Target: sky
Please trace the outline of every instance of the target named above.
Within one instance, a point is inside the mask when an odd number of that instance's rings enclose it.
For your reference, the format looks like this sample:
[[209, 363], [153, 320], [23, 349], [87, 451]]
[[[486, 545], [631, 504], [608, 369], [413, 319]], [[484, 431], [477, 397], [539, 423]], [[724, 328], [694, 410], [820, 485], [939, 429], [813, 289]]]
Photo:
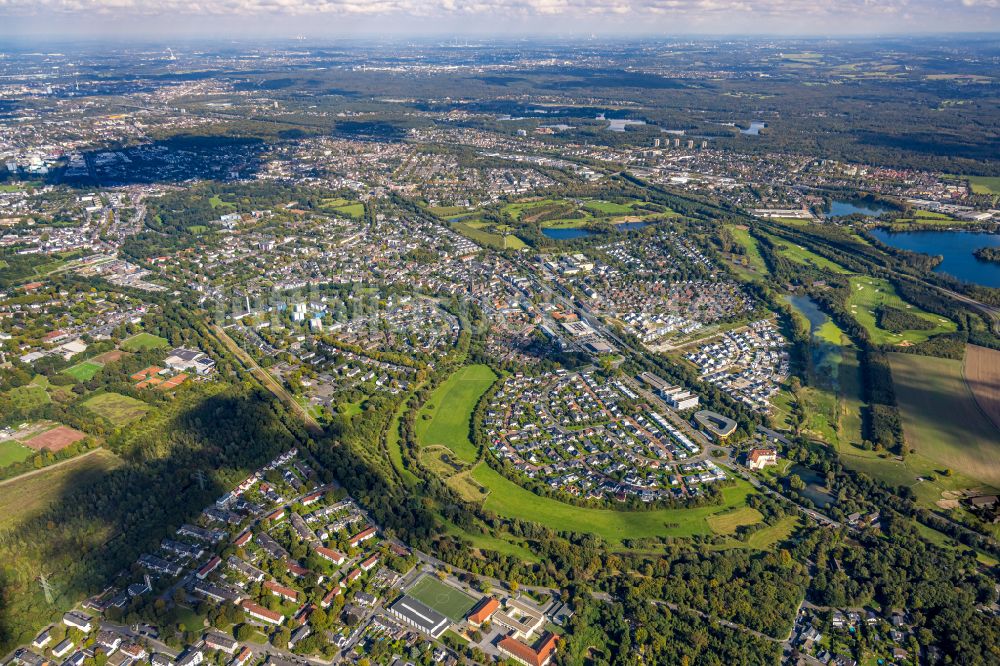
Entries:
[[432, 36], [451, 35], [486, 36], [551, 35], [555, 36], [748, 35], [752, 34], [817, 36], [1000, 31], [1000, 0], [0, 0], [0, 37], [56, 37], [149, 38], [194, 37], [265, 37]]

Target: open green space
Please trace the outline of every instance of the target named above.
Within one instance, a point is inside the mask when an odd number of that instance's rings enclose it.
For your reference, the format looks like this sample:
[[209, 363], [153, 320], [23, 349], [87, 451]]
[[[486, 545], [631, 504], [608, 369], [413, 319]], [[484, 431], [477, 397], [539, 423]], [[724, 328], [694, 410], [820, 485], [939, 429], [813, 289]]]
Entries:
[[796, 528], [800, 523], [800, 519], [798, 515], [789, 515], [779, 520], [775, 524], [764, 527], [754, 532], [746, 538], [745, 542], [748, 547], [761, 550], [767, 550], [772, 548], [776, 544], [788, 539]]
[[890, 354], [890, 361], [907, 444], [922, 455], [938, 464], [940, 469], [948, 468], [995, 487], [1000, 487], [1000, 432], [980, 409], [962, 374], [962, 361], [907, 354]]
[[135, 335], [123, 341], [120, 346], [124, 351], [134, 352], [142, 350], [162, 348], [168, 346], [168, 341], [164, 338], [149, 333], [143, 332]]
[[22, 445], [18, 442], [14, 440], [5, 440], [0, 442], [0, 467], [4, 467], [11, 464], [25, 460], [32, 455], [33, 451], [29, 448]]
[[332, 208], [334, 212], [354, 218], [358, 218], [364, 215], [364, 204], [358, 202]]
[[488, 533], [488, 528], [484, 528], [481, 532], [472, 532], [463, 529], [448, 521], [442, 520], [442, 525], [447, 533], [458, 538], [471, 542], [472, 546], [481, 550], [495, 551], [501, 554], [508, 555], [527, 561], [535, 562], [538, 558], [528, 548], [518, 542], [511, 541]]
[[[868, 332], [876, 344], [895, 344], [908, 343], [913, 344], [925, 341], [931, 337], [944, 333], [950, 333], [956, 331], [956, 325], [946, 318], [922, 310], [908, 303], [901, 298], [892, 284], [881, 278], [856, 276], [849, 279], [851, 292], [847, 304], [852, 315]], [[934, 324], [932, 328], [921, 330], [907, 330], [896, 333], [878, 327], [876, 309], [883, 305], [903, 310]]]
[[449, 618], [457, 623], [469, 613], [479, 600], [429, 575], [424, 575], [412, 586], [405, 593]]
[[969, 176], [968, 180], [973, 193], [978, 194], [1000, 195], [1000, 177], [973, 176]]
[[774, 243], [777, 253], [792, 262], [808, 266], [814, 266], [823, 270], [841, 274], [847, 274], [851, 272], [842, 266], [828, 259], [790, 241], [773, 236], [769, 236], [770, 240]]
[[584, 201], [584, 207], [591, 209], [599, 213], [614, 215], [626, 215], [631, 213], [635, 204], [640, 202], [635, 201], [631, 201], [626, 204], [622, 204], [598, 199], [590, 199]]
[[81, 405], [116, 425], [123, 425], [143, 417], [151, 408], [146, 403], [131, 397], [113, 393], [102, 393], [85, 400]]
[[0, 483], [0, 528], [5, 528], [21, 522], [39, 514], [52, 502], [57, 500], [69, 490], [69, 486], [77, 487], [102, 480], [107, 473], [120, 465], [120, 460], [113, 454], [103, 449], [98, 449], [93, 452], [79, 456], [56, 466], [36, 472], [30, 472], [7, 481]]
[[38, 383], [33, 382], [26, 385], [10, 389], [7, 394], [11, 399], [14, 407], [23, 410], [28, 410], [48, 404], [51, 400], [49, 394], [46, 390], [45, 386]]
[[446, 218], [458, 216], [468, 212], [468, 209], [462, 206], [430, 206], [426, 209], [436, 216]]
[[191, 233], [196, 235], [200, 235], [205, 233], [209, 231], [209, 227], [204, 225], [193, 225], [186, 228]]
[[104, 367], [101, 364], [87, 360], [76, 364], [62, 371], [65, 374], [81, 382], [90, 380]]
[[406, 406], [407, 398], [400, 403], [390, 420], [386, 434], [385, 441], [390, 460], [404, 482], [411, 486], [416, 485], [421, 480], [414, 473], [405, 467], [403, 459], [402, 440], [400, 433], [401, 421], [406, 412]]
[[225, 201], [220, 198], [219, 195], [213, 195], [209, 200], [210, 206], [214, 209], [220, 208], [225, 208], [229, 209], [236, 208], [234, 204]]
[[768, 275], [767, 267], [763, 257], [760, 252], [757, 240], [752, 236], [747, 228], [740, 226], [731, 226], [729, 229], [735, 241], [741, 245], [745, 251], [744, 257], [750, 268], [757, 273], [761, 275]]
[[518, 250], [526, 247], [525, 242], [516, 235], [507, 233], [508, 234], [493, 233], [480, 228], [475, 223], [469, 222], [457, 222], [452, 224], [452, 228], [460, 234], [481, 245], [497, 249], [509, 249]]
[[436, 388], [416, 417], [415, 432], [419, 446], [442, 445], [450, 449], [458, 459], [468, 463], [474, 462], [479, 454], [469, 438], [471, 414], [480, 398], [498, 377], [487, 365], [471, 365], [462, 367]]
[[748, 507], [741, 507], [729, 511], [723, 512], [710, 516], [706, 519], [709, 526], [712, 531], [718, 534], [725, 535], [734, 534], [739, 527], [748, 525], [752, 525], [762, 521], [763, 517], [761, 513], [755, 509]]
[[554, 530], [595, 534], [613, 543], [619, 543], [624, 539], [657, 536], [691, 536], [712, 533], [707, 521], [708, 517], [736, 508], [744, 507], [746, 497], [754, 491], [748, 482], [736, 479], [735, 485], [722, 489], [723, 501], [722, 505], [709, 505], [695, 508], [663, 509], [647, 511], [622, 511], [579, 507], [537, 495], [506, 478], [484, 463], [480, 463], [473, 471], [472, 477], [491, 491], [483, 507], [497, 514], [542, 524]]

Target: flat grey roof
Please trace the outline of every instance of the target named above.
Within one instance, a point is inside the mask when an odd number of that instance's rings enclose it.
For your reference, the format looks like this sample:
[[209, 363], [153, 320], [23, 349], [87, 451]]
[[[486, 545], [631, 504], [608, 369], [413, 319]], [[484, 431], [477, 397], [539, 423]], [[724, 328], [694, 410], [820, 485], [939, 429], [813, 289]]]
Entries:
[[427, 634], [436, 637], [442, 633], [452, 622], [445, 616], [410, 596], [404, 595], [389, 608], [393, 611], [406, 618]]

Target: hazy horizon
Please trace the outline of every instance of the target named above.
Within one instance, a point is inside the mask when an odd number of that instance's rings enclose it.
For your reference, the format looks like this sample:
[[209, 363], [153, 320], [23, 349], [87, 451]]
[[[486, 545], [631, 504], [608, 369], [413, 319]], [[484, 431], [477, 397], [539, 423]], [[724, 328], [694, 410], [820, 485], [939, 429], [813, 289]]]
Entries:
[[592, 35], [600, 37], [698, 36], [849, 37], [971, 33], [984, 34], [1000, 31], [1000, 0], [845, 0], [824, 5], [804, 0], [638, 0], [630, 3], [617, 0], [499, 0], [490, 3], [458, 0], [219, 0], [200, 2], [181, 0], [0, 0], [0, 36], [7, 38], [111, 38], [117, 40], [188, 37], [193, 38], [343, 38], [352, 36], [510, 38], [522, 36], [580, 38]]

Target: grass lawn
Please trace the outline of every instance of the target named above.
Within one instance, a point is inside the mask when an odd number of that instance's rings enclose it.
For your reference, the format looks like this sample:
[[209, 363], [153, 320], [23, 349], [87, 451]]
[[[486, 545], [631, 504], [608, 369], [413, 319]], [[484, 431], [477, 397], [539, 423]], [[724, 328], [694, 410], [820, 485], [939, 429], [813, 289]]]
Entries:
[[526, 247], [525, 242], [517, 236], [512, 234], [507, 234], [503, 235], [496, 233], [487, 232], [479, 228], [472, 223], [462, 222], [456, 222], [451, 226], [455, 231], [475, 242], [485, 246], [497, 249], [511, 249], [518, 250]]
[[200, 235], [209, 231], [209, 227], [204, 225], [194, 225], [187, 227], [188, 231], [193, 234]]
[[123, 425], [141, 418], [151, 409], [146, 403], [130, 397], [114, 393], [103, 393], [92, 397], [82, 403], [84, 407], [107, 419], [116, 425]]
[[766, 264], [759, 250], [757, 240], [750, 234], [748, 229], [740, 226], [728, 227], [734, 238], [745, 250], [745, 257], [751, 267], [758, 273], [764, 275], [768, 274]]
[[223, 200], [217, 195], [213, 195], [209, 200], [210, 206], [214, 209], [221, 208], [219, 207], [230, 209], [235, 208], [234, 204], [227, 202]]
[[30, 448], [24, 446], [14, 440], [5, 440], [0, 442], [0, 467], [4, 467], [13, 463], [20, 462], [31, 456], [33, 452]]
[[462, 214], [468, 212], [467, 208], [460, 206], [430, 206], [426, 209], [436, 216], [445, 218], [454, 217]]
[[706, 519], [709, 526], [712, 531], [718, 534], [727, 535], [735, 533], [738, 528], [745, 525], [752, 525], [762, 521], [763, 517], [761, 513], [755, 509], [748, 507], [742, 507], [729, 511], [720, 513], [710, 516]]
[[971, 189], [976, 194], [985, 194], [1000, 195], [1000, 177], [969, 176], [968, 178]]
[[479, 600], [429, 575], [424, 575], [411, 587], [405, 593], [432, 608], [455, 622], [460, 621], [476, 604]]
[[364, 205], [361, 203], [353, 203], [346, 205], [337, 207], [333, 209], [335, 212], [354, 218], [360, 217], [364, 215]]
[[778, 254], [790, 261], [804, 265], [811, 265], [832, 272], [842, 274], [848, 274], [850, 271], [838, 264], [828, 259], [790, 241], [778, 237], [770, 236], [770, 238], [774, 244]]
[[995, 487], [1000, 487], [1000, 433], [979, 408], [962, 374], [962, 361], [905, 354], [890, 354], [890, 362], [908, 447], [914, 448], [923, 456], [937, 463], [940, 469], [949, 468]]
[[184, 625], [186, 630], [200, 633], [204, 626], [205, 617], [200, 615], [191, 608], [177, 604], [172, 610], [171, 614], [175, 621]]
[[168, 347], [168, 341], [164, 338], [149, 333], [143, 332], [135, 335], [127, 339], [120, 344], [121, 348], [127, 351], [133, 352], [148, 349], [154, 349]]
[[79, 382], [87, 381], [93, 378], [104, 366], [93, 361], [88, 360], [79, 363], [63, 370], [62, 373], [71, 376]]
[[790, 515], [783, 518], [773, 525], [768, 526], [760, 529], [748, 536], [745, 542], [748, 547], [761, 550], [769, 550], [776, 544], [781, 542], [787, 540], [795, 529], [800, 523], [800, 519], [798, 515]]
[[584, 206], [600, 213], [615, 215], [631, 214], [633, 206], [636, 202], [631, 202], [628, 204], [622, 204], [596, 199], [584, 200]]
[[76, 487], [102, 480], [109, 471], [119, 466], [121, 461], [113, 454], [101, 448], [91, 453], [80, 456], [56, 467], [28, 475], [22, 475], [0, 484], [0, 528], [5, 528], [31, 518], [41, 513], [50, 503], [59, 499], [70, 485]]
[[550, 498], [541, 497], [505, 478], [486, 464], [481, 462], [473, 471], [472, 477], [491, 491], [483, 507], [500, 515], [539, 523], [558, 531], [570, 531], [595, 534], [613, 543], [619, 543], [624, 539], [657, 536], [689, 536], [712, 533], [707, 521], [708, 517], [735, 508], [744, 507], [746, 497], [754, 491], [748, 482], [737, 480], [735, 485], [722, 491], [724, 501], [723, 505], [711, 505], [689, 509], [665, 509], [632, 512], [578, 507]]
[[[868, 332], [876, 344], [920, 343], [938, 334], [954, 332], [956, 328], [954, 322], [935, 314], [924, 311], [904, 301], [898, 294], [893, 285], [883, 279], [859, 276], [850, 278], [851, 293], [847, 304], [852, 315]], [[906, 311], [934, 324], [934, 328], [923, 330], [914, 330], [895, 333], [878, 327], [875, 311], [880, 305], [884, 305]]]
[[415, 426], [417, 441], [421, 446], [440, 445], [448, 447], [458, 459], [471, 463], [477, 459], [479, 453], [469, 439], [471, 414], [480, 398], [497, 378], [491, 369], [484, 365], [463, 366], [437, 388], [417, 415]]

